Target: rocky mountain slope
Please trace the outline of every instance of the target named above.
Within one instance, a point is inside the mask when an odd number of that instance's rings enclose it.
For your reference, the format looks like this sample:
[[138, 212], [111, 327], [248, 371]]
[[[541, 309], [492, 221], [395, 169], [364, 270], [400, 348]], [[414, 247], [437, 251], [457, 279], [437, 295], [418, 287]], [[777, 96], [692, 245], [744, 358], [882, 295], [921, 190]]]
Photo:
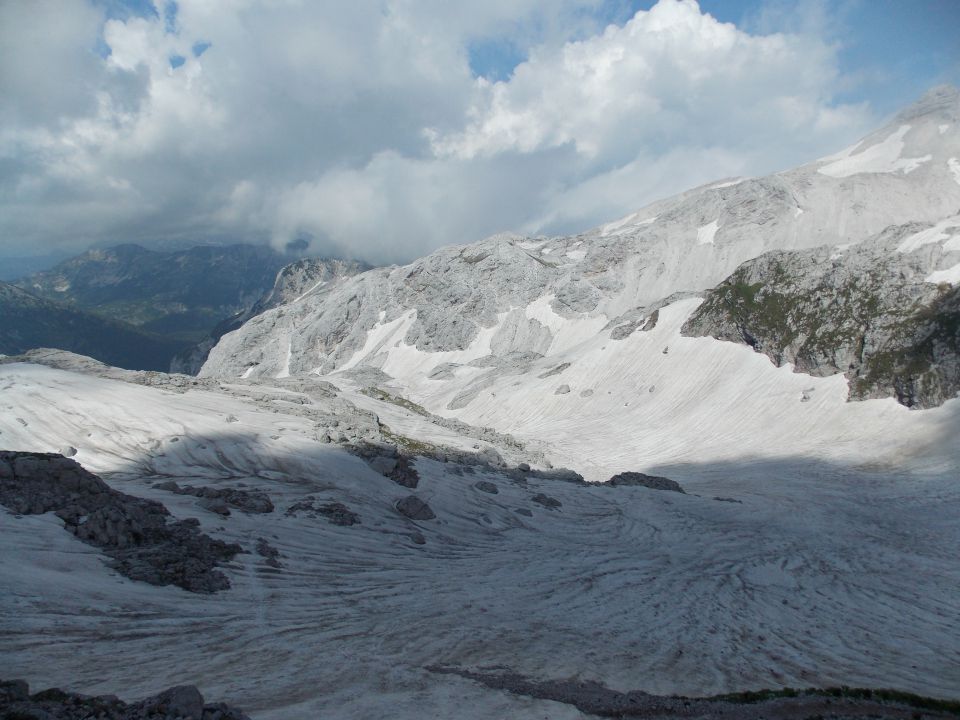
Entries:
[[90, 356], [118, 367], [166, 370], [171, 356], [184, 349], [185, 343], [145, 333], [129, 325], [104, 318], [40, 298], [15, 286], [0, 282], [0, 354], [16, 355], [33, 348], [56, 347]]
[[209, 335], [194, 346], [174, 357], [170, 364], [170, 372], [196, 375], [204, 364], [210, 351], [223, 335], [239, 328], [250, 319], [274, 307], [295, 301], [309, 293], [329, 292], [333, 284], [346, 278], [370, 269], [365, 263], [323, 258], [302, 258], [285, 266], [277, 273], [272, 287], [248, 308], [218, 323], [211, 331]]
[[797, 371], [817, 376], [844, 373], [850, 381], [850, 398], [861, 399], [892, 396], [908, 407], [937, 407], [960, 392], [960, 276], [960, 216], [952, 217], [931, 228], [918, 224], [890, 227], [879, 237], [851, 247], [768, 253], [741, 266], [725, 281], [706, 294], [705, 300], [683, 327], [684, 334], [742, 342], [769, 356], [777, 364], [791, 363]]
[[[577, 236], [550, 239], [497, 236], [469, 246], [444, 248], [405, 267], [375, 270], [358, 276], [332, 292], [264, 313], [223, 339], [201, 371], [207, 375], [263, 377], [310, 372], [328, 373], [359, 364], [382, 366], [386, 358], [412, 350], [439, 359], [443, 353], [461, 353], [461, 360], [476, 360], [488, 354], [499, 360], [517, 352], [549, 356], [599, 332], [622, 317], [639, 313], [677, 292], [703, 292], [725, 279], [744, 262], [767, 252], [852, 244], [871, 239], [890, 225], [912, 222], [931, 225], [955, 214], [960, 207], [960, 98], [955, 88], [938, 88], [852, 148], [799, 168], [762, 178], [719, 182], [654, 204], [618, 221]], [[383, 346], [385, 335], [401, 342], [396, 348]], [[405, 330], [399, 339], [392, 332], [402, 324]]]

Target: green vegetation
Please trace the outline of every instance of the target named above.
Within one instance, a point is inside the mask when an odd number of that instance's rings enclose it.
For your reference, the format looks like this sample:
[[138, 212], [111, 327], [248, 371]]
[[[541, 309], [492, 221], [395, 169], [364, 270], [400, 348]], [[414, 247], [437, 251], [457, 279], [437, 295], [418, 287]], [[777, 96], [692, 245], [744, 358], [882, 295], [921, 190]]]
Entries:
[[411, 438], [407, 436], [396, 433], [387, 425], [381, 423], [379, 428], [381, 433], [385, 440], [395, 445], [401, 450], [407, 454], [417, 456], [434, 457], [438, 457], [440, 453], [439, 449], [436, 445]]
[[394, 395], [380, 388], [374, 387], [362, 388], [361, 393], [370, 397], [396, 405], [414, 413], [426, 417], [432, 417], [432, 414], [420, 405], [401, 396]]

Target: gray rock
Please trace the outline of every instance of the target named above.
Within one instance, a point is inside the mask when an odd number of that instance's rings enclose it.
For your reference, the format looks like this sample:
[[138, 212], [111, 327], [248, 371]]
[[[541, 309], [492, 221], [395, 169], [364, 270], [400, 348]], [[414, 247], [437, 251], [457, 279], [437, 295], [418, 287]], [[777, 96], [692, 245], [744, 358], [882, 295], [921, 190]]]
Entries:
[[477, 481], [473, 487], [479, 491], [490, 494], [498, 494], [499, 492], [498, 487], [494, 483], [487, 481]]
[[515, 510], [515, 513], [527, 517], [533, 517], [533, 512], [526, 508], [519, 508]]
[[560, 395], [567, 394], [571, 392], [571, 387], [567, 384], [562, 384], [555, 390], [554, 395]]
[[161, 693], [153, 699], [148, 701], [143, 707], [144, 710], [184, 718], [188, 720], [202, 720], [204, 705], [203, 697], [197, 688], [191, 685], [184, 685], [171, 688]]
[[73, 457], [77, 454], [78, 450], [74, 447], [68, 445], [63, 447], [59, 450], [60, 454], [66, 457]]
[[414, 495], [410, 495], [398, 501], [395, 506], [398, 512], [407, 517], [413, 520], [424, 521], [434, 519], [436, 516], [429, 505]]
[[231, 587], [227, 577], [216, 569], [217, 565], [233, 558], [241, 549], [239, 545], [223, 543], [199, 532], [196, 522], [173, 520], [163, 504], [115, 491], [74, 461], [55, 454], [6, 452], [0, 450], [0, 504], [19, 514], [40, 514], [52, 511], [64, 522], [64, 527], [82, 541], [100, 548], [112, 561], [111, 566], [126, 577], [156, 585], [175, 585], [192, 592], [211, 593]]
[[532, 501], [552, 510], [562, 507], [562, 503], [558, 500], [542, 493], [538, 493], [531, 498]]
[[661, 476], [653, 476], [638, 472], [625, 472], [613, 476], [609, 480], [601, 484], [613, 487], [640, 486], [658, 490], [665, 490], [683, 493], [685, 492], [677, 482]]
[[210, 512], [223, 516], [230, 516], [230, 509], [226, 502], [222, 498], [216, 497], [202, 497], [197, 503], [198, 506]]
[[315, 497], [308, 495], [289, 507], [284, 514], [289, 517], [295, 517], [299, 515], [306, 515], [312, 518], [322, 517], [334, 525], [343, 526], [349, 526], [360, 524], [360, 518], [358, 514], [350, 510], [346, 505], [337, 502], [319, 503]]
[[369, 461], [371, 468], [377, 472], [385, 476], [389, 476], [397, 468], [397, 460], [390, 457], [379, 456], [374, 458]]

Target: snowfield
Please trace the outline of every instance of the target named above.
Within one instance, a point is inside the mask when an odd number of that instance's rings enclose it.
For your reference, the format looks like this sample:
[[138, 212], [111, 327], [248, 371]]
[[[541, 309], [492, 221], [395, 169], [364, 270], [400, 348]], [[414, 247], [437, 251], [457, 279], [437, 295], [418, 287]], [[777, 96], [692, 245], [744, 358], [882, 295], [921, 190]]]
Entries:
[[[570, 679], [599, 682], [611, 689], [697, 696], [764, 688], [850, 686], [891, 688], [944, 698], [960, 697], [960, 442], [960, 397], [927, 410], [911, 410], [892, 399], [850, 402], [844, 376], [811, 377], [741, 344], [680, 334], [708, 289], [763, 252], [827, 246], [823, 261], [840, 264], [892, 224], [902, 227], [883, 254], [930, 282], [958, 284], [960, 179], [960, 92], [940, 89], [849, 150], [779, 175], [715, 183], [663, 201], [581, 235], [551, 239], [502, 235], [468, 246], [444, 248], [409, 265], [331, 279], [259, 314], [220, 340], [197, 378], [116, 370], [69, 354], [46, 351], [0, 361], [0, 449], [65, 453], [121, 491], [160, 501], [178, 518], [196, 517], [205, 533], [246, 549], [223, 568], [233, 587], [210, 596], [135, 582], [110, 569], [103, 552], [74, 538], [54, 514], [19, 516], [0, 508], [0, 661], [8, 678], [134, 699], [186, 682], [242, 708], [257, 720], [305, 718], [582, 718], [576, 707], [492, 688], [441, 669], [514, 672], [534, 682]], [[272, 513], [219, 515], [157, 484], [165, 482], [267, 492], [275, 507]], [[686, 492], [602, 484], [626, 470], [667, 477]], [[303, 508], [338, 502], [361, 521], [341, 526]], [[412, 520], [396, 505], [412, 495], [430, 506], [434, 519]], [[393, 474], [394, 452], [413, 463], [420, 482]], [[278, 551], [279, 568], [256, 549], [262, 539]], [[571, 468], [588, 482], [576, 482], [558, 469]]]
[[[424, 711], [472, 717], [582, 717], [570, 707], [490, 690], [455, 676], [430, 673], [428, 665], [501, 666], [538, 679], [591, 678], [614, 688], [697, 695], [771, 686], [887, 686], [950, 697], [960, 691], [960, 653], [952, 632], [960, 574], [957, 499], [955, 442], [934, 432], [957, 427], [958, 401], [932, 411], [910, 412], [890, 401], [845, 404], [836, 378], [807, 379], [731, 343], [676, 337], [676, 326], [695, 300], [662, 311], [657, 329], [623, 341], [650, 347], [621, 357], [636, 373], [616, 393], [606, 394], [614, 370], [599, 359], [607, 349], [581, 350], [581, 363], [516, 397], [482, 402], [466, 416], [489, 417], [497, 404], [525, 434], [550, 438], [549, 457], [601, 474], [629, 468], [661, 473], [681, 482], [688, 495], [637, 488], [587, 487], [546, 480], [517, 481], [489, 469], [466, 474], [459, 467], [421, 458], [418, 496], [430, 503], [438, 519], [414, 523], [393, 510], [392, 503], [410, 493], [336, 445], [319, 443], [315, 421], [300, 414], [302, 395], [283, 387], [232, 385], [179, 392], [28, 364], [0, 365], [3, 445], [47, 452], [71, 443], [79, 461], [126, 492], [162, 501], [179, 517], [199, 517], [205, 532], [251, 549], [260, 536], [280, 550], [283, 569], [270, 568], [258, 554], [241, 555], [225, 569], [234, 587], [211, 597], [133, 582], [108, 569], [100, 552], [68, 535], [54, 516], [0, 517], [0, 572], [7, 581], [0, 631], [10, 673], [41, 685], [67, 685], [87, 693], [123, 691], [131, 699], [186, 681], [212, 696], [229, 698], [257, 718], [423, 716]], [[197, 484], [265, 490], [278, 508], [273, 514], [217, 516], [196, 507], [194, 499], [150, 487], [169, 478]], [[462, 448], [476, 444], [403, 408], [345, 389], [341, 396], [377, 413], [396, 432]], [[361, 516], [361, 525], [340, 528], [321, 519], [285, 516], [286, 509], [306, 495], [343, 503]], [[681, 387], [667, 363], [696, 375], [702, 366], [748, 374], [743, 388], [709, 387], [717, 375]], [[582, 402], [579, 420], [566, 419], [550, 403]], [[789, 406], [797, 421], [784, 427], [772, 397]], [[563, 504], [553, 511], [530, 501], [540, 491]], [[588, 378], [597, 398], [592, 406], [577, 394]], [[841, 434], [828, 419], [852, 412]], [[551, 387], [569, 381], [575, 391], [554, 397]], [[479, 479], [496, 484], [495, 496], [475, 489]], [[322, 398], [306, 404], [326, 412]]]

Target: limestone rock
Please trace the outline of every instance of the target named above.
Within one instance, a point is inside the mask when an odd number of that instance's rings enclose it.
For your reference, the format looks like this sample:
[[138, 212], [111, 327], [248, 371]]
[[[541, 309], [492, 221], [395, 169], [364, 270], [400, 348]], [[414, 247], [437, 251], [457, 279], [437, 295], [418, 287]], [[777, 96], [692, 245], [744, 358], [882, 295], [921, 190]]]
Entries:
[[403, 515], [413, 520], [422, 521], [435, 519], [436, 515], [432, 510], [429, 505], [414, 495], [410, 495], [396, 502], [396, 509]]

